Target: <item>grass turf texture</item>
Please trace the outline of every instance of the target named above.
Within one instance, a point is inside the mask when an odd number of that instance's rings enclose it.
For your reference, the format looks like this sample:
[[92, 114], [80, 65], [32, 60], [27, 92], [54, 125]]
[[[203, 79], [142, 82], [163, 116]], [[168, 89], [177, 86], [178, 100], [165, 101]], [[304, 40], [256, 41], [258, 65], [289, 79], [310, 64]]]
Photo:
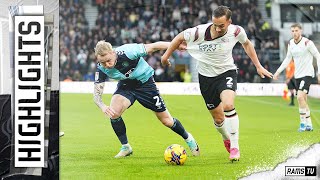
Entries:
[[[220, 135], [214, 127], [212, 119], [204, 104], [202, 96], [177, 96], [167, 95], [163, 97], [171, 114], [182, 122], [187, 131], [191, 132], [198, 142], [201, 150], [201, 157], [192, 157], [191, 153], [183, 139], [172, 131], [161, 124], [157, 119], [153, 112], [143, 107], [137, 102], [124, 113], [123, 118], [126, 124], [128, 138], [133, 150], [133, 155], [124, 159], [115, 159], [114, 157], [120, 149], [120, 144], [111, 126], [109, 121], [95, 105], [91, 94], [60, 94], [60, 130], [66, 133], [60, 140], [60, 179], [67, 179], [146, 179], [175, 179], [179, 178], [195, 179], [235, 179], [260, 170], [270, 170], [277, 164], [305, 149], [312, 144], [320, 142], [319, 134], [320, 130], [320, 100], [309, 98], [314, 131], [301, 133], [297, 132], [299, 124], [298, 106], [288, 106], [288, 102], [283, 100], [279, 97], [249, 97], [237, 96], [236, 105], [240, 120], [240, 138], [241, 158], [239, 162], [231, 163], [228, 159], [229, 155], [225, 149]], [[174, 143], [179, 144], [186, 148], [188, 157], [184, 166], [170, 166], [165, 163], [163, 155], [166, 147]], [[111, 95], [104, 95], [105, 102], [109, 102]]]

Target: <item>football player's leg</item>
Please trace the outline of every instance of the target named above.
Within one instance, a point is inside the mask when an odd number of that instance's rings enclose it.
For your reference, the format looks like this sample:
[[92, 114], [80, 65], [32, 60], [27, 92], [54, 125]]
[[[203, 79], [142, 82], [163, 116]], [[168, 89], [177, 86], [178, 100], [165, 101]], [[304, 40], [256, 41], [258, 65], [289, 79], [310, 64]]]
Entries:
[[199, 148], [196, 142], [192, 136], [191, 134], [186, 131], [181, 123], [178, 119], [172, 117], [167, 109], [163, 100], [159, 93], [159, 92], [154, 82], [155, 81], [148, 81], [140, 87], [135, 90], [135, 96], [138, 102], [146, 108], [151, 110], [154, 111], [157, 117], [162, 123], [162, 124], [166, 126], [186, 140], [191, 150], [193, 155], [199, 155]]
[[201, 94], [205, 102], [206, 106], [212, 117], [214, 122], [214, 125], [217, 130], [221, 135], [223, 139], [224, 145], [229, 153], [230, 150], [230, 144], [229, 135], [227, 131], [225, 123], [225, 119], [223, 109], [219, 95], [218, 87], [220, 86], [222, 78], [218, 78], [206, 77], [199, 74], [199, 82]]
[[307, 95], [306, 93], [300, 90], [299, 89], [297, 95], [297, 99], [299, 106], [300, 122], [300, 126], [298, 130], [300, 132], [301, 132], [305, 131], [306, 127], [306, 123], [307, 109], [306, 99]]
[[175, 132], [185, 139], [189, 138], [188, 137], [188, 134], [184, 128], [181, 123], [178, 119], [172, 117], [168, 111], [169, 110], [166, 110], [162, 112], [155, 112], [155, 113], [157, 117], [161, 122], [164, 125], [170, 128]]
[[294, 78], [291, 78], [287, 85], [289, 90], [291, 94], [291, 100], [289, 105], [292, 106], [294, 106], [294, 101], [295, 87], [295, 82]]
[[306, 96], [306, 104], [307, 104], [306, 111], [306, 131], [313, 131], [313, 129], [311, 117], [310, 109], [307, 103], [307, 98]]
[[215, 127], [220, 134], [221, 134], [224, 144], [225, 147], [228, 152], [230, 152], [230, 143], [229, 134], [227, 130], [226, 123], [223, 110], [223, 106], [221, 102], [219, 105], [212, 109], [208, 109], [210, 113], [213, 118]]
[[220, 97], [222, 102], [224, 113], [226, 120], [227, 127], [228, 131], [230, 134], [231, 148], [238, 148], [239, 150], [238, 138], [239, 140], [239, 119], [236, 111], [234, 105], [235, 92], [231, 90], [225, 90], [221, 92]]
[[173, 131], [181, 136], [185, 140], [191, 151], [194, 156], [196, 156], [200, 155], [200, 150], [198, 145], [196, 141], [191, 134], [187, 132], [181, 123], [178, 119], [172, 117], [168, 111], [167, 109], [166, 111], [160, 112], [155, 112], [155, 113], [157, 117], [164, 125], [168, 127]]
[[114, 157], [117, 158], [128, 156], [132, 154], [132, 149], [128, 141], [126, 133], [126, 127], [124, 122], [121, 116], [122, 114], [131, 104], [130, 100], [122, 95], [118, 94], [114, 94], [116, 95], [113, 95], [111, 100], [110, 107], [114, 110], [114, 114], [115, 115], [110, 118], [112, 127], [114, 131], [122, 145], [120, 152]]
[[291, 97], [290, 104], [288, 105], [293, 106], [294, 106], [294, 90], [292, 89], [290, 89]]
[[160, 95], [155, 83], [153, 79], [151, 77], [149, 80], [140, 87], [135, 89], [134, 94], [138, 102], [146, 108], [151, 110], [154, 111], [157, 117], [162, 123], [164, 125], [170, 128], [185, 139], [189, 136], [181, 124], [178, 120], [173, 118], [167, 110], [164, 102], [161, 96]]
[[230, 144], [231, 142], [230, 149], [230, 160], [234, 161], [235, 160], [239, 160], [240, 156], [239, 145], [239, 119], [236, 111], [234, 106], [235, 92], [232, 90], [227, 89], [223, 91], [222, 91], [220, 95], [222, 102], [225, 115], [226, 121], [228, 125], [228, 131], [230, 134]]

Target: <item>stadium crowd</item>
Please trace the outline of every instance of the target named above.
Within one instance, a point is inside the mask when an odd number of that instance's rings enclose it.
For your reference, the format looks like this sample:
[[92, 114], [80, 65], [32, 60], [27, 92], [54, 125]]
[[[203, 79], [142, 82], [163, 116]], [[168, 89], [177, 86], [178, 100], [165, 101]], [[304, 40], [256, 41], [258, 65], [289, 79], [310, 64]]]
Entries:
[[[269, 52], [280, 49], [278, 39], [279, 33], [271, 28], [269, 23], [263, 21], [257, 7], [257, 0], [226, 1], [218, 0], [202, 0], [198, 1], [188, 0], [175, 0], [162, 4], [167, 1], [155, 0], [124, 0], [120, 1], [116, 0], [95, 0], [91, 3], [98, 9], [98, 15], [93, 28], [89, 29], [89, 24], [85, 16], [84, 0], [60, 0], [60, 80], [73, 81], [93, 81], [96, 64], [93, 48], [99, 40], [104, 39], [109, 42], [114, 46], [119, 46], [126, 43], [149, 43], [157, 41], [171, 41], [174, 36], [183, 30], [196, 25], [210, 22], [212, 11], [219, 5], [225, 5], [230, 7], [233, 12], [232, 19], [233, 23], [244, 27], [250, 40], [254, 43], [262, 64], [268, 69], [270, 61], [275, 57]], [[182, 62], [186, 68], [176, 68], [181, 66], [163, 67], [160, 62], [160, 58], [163, 52], [158, 52], [145, 58], [150, 65], [155, 69], [155, 77], [156, 81], [184, 81], [185, 77], [190, 74], [188, 68], [190, 61], [190, 57], [187, 53], [175, 52], [173, 59], [178, 59], [177, 62]], [[261, 81], [255, 78], [256, 73], [255, 69], [250, 60], [245, 54], [238, 43], [233, 52], [235, 62], [239, 68], [239, 77], [238, 82], [250, 82]]]

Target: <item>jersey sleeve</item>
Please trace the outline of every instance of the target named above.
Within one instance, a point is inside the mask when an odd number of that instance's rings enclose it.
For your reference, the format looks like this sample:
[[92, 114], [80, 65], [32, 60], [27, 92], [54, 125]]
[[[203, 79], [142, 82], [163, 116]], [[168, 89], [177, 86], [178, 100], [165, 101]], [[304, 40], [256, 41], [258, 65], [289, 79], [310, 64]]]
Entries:
[[194, 28], [189, 28], [183, 31], [183, 35], [186, 42], [188, 43], [194, 41], [196, 36], [197, 36], [198, 31], [198, 27], [192, 27]]
[[289, 64], [293, 57], [292, 58], [292, 54], [290, 48], [290, 42], [288, 45], [286, 58], [285, 58], [280, 66], [277, 70], [277, 72], [281, 73]]
[[318, 74], [320, 74], [320, 54], [318, 50], [314, 44], [310, 39], [307, 45], [307, 47], [310, 53], [316, 58], [318, 69]]
[[131, 59], [131, 60], [135, 60], [139, 58], [147, 55], [148, 54], [144, 45], [145, 44], [139, 44], [133, 43], [135, 44], [126, 44], [117, 48], [116, 49], [117, 52], [121, 54], [121, 53], [125, 53], [127, 57]]
[[101, 72], [103, 71], [99, 69], [100, 65], [98, 63], [97, 68], [95, 74], [95, 79], [94, 83], [96, 84], [98, 83], [102, 83], [106, 81], [107, 79], [108, 81], [108, 76], [103, 72]]
[[[245, 31], [241, 26], [237, 26], [237, 28], [235, 32], [236, 37], [241, 44], [245, 43], [246, 42], [248, 38], [247, 39], [247, 35]], [[241, 31], [239, 32], [237, 34], [237, 31]]]

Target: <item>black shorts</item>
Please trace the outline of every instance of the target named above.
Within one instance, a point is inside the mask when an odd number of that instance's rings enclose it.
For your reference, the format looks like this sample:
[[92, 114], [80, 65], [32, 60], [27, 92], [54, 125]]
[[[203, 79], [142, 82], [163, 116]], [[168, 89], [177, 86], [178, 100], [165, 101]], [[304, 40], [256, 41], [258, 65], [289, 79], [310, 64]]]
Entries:
[[288, 81], [287, 86], [289, 90], [294, 89], [296, 89], [295, 80], [294, 78], [291, 78], [289, 82]]
[[297, 92], [299, 90], [305, 92], [307, 94], [309, 93], [309, 89], [313, 79], [311, 76], [304, 76], [306, 77], [298, 78], [296, 80], [296, 88]]
[[217, 107], [220, 103], [221, 102], [220, 95], [223, 90], [229, 89], [235, 91], [236, 91], [237, 87], [237, 71], [235, 70], [230, 70], [228, 71], [215, 77], [207, 77], [200, 74], [199, 75], [199, 81], [201, 93], [205, 101], [207, 108], [207, 109], [211, 110]]
[[118, 82], [116, 92], [115, 90], [114, 94], [118, 94], [123, 96], [130, 100], [132, 106], [136, 99], [141, 105], [142, 105], [146, 108], [147, 108], [155, 112], [162, 112], [166, 110], [166, 107], [164, 102], [161, 96], [160, 95], [155, 83], [153, 76], [151, 77], [150, 77], [148, 81], [144, 83], [139, 82], [141, 81], [133, 80], [122, 80]]

